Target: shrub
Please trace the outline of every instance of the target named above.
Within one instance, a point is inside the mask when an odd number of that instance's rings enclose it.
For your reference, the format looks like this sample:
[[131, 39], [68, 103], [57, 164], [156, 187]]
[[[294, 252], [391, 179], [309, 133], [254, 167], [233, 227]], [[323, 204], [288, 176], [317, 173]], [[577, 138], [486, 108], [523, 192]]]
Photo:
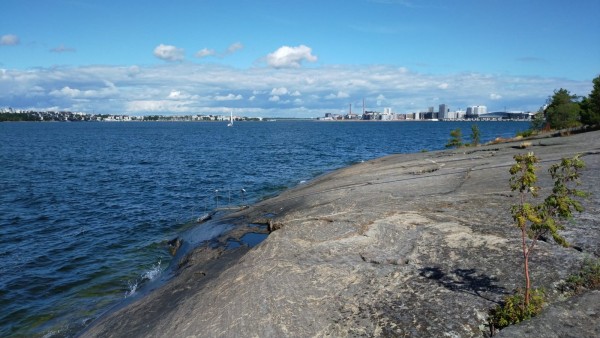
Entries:
[[450, 133], [451, 138], [446, 145], [446, 148], [450, 148], [454, 147], [459, 148], [463, 146], [462, 136], [462, 132], [460, 128], [459, 128], [452, 130]]
[[522, 131], [517, 132], [516, 136], [520, 136], [524, 138], [529, 137], [536, 135], [537, 135], [537, 132], [535, 130], [529, 129], [528, 130]]
[[525, 295], [523, 290], [519, 289], [515, 294], [505, 297], [501, 304], [489, 311], [489, 315], [488, 322], [492, 336], [498, 330], [502, 329], [510, 325], [516, 324], [525, 320], [530, 319], [540, 313], [544, 304], [544, 292], [540, 289], [531, 290], [529, 303], [525, 305]]
[[581, 292], [585, 289], [593, 289], [600, 290], [600, 259], [587, 258], [583, 263], [579, 272], [568, 277], [560, 288], [562, 292], [577, 294]]
[[471, 127], [471, 132], [472, 130], [471, 137], [471, 145], [474, 146], [478, 146], [480, 142], [480, 138], [481, 134], [478, 125], [474, 124]]

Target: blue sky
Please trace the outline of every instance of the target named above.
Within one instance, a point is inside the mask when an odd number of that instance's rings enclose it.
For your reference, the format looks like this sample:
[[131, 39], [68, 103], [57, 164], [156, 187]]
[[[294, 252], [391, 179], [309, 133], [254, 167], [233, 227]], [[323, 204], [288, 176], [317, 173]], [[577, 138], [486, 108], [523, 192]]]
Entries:
[[445, 102], [452, 110], [463, 109], [470, 105], [487, 105], [489, 110], [537, 110], [556, 89], [565, 88], [577, 95], [588, 95], [592, 87], [591, 80], [600, 73], [600, 1], [592, 0], [464, 0], [330, 0], [278, 1], [222, 0], [124, 1], [102, 0], [2, 0], [0, 7], [0, 106], [27, 109], [50, 109], [135, 115], [156, 114], [221, 114], [233, 109], [238, 115], [311, 117], [347, 111], [349, 103], [358, 109], [364, 97], [368, 109], [382, 111], [386, 106], [399, 113], [420, 111]]

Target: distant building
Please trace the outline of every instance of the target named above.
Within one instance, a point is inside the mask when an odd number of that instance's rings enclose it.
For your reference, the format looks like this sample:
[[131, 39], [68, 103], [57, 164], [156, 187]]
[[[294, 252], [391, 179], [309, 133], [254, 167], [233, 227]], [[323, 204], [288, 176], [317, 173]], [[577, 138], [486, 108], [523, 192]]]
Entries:
[[487, 120], [531, 120], [533, 113], [521, 111], [499, 111], [497, 112], [492, 112], [480, 115], [479, 114], [479, 118]]
[[471, 106], [467, 108], [466, 113], [466, 118], [476, 118], [480, 115], [486, 114], [487, 112], [487, 107], [485, 106]]
[[448, 116], [449, 108], [445, 105], [447, 104], [441, 104], [439, 105], [438, 118], [441, 119], [447, 119], [450, 117]]

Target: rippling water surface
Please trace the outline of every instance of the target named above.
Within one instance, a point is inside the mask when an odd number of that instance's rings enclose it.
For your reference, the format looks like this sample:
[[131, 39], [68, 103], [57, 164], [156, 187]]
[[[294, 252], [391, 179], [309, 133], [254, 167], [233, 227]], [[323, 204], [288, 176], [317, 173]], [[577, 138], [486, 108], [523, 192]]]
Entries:
[[[390, 154], [442, 149], [449, 138], [450, 130], [460, 127], [465, 135], [469, 135], [471, 122], [413, 122], [325, 123], [292, 121], [288, 122], [244, 122], [229, 128], [219, 123], [0, 123], [0, 336], [72, 336], [105, 311], [163, 273], [170, 263], [167, 242], [189, 227], [193, 219], [219, 205], [247, 203], [276, 193], [326, 172], [354, 163]], [[498, 137], [508, 137], [528, 128], [528, 124], [519, 122], [479, 122], [483, 142]], [[226, 229], [208, 227], [197, 239], [198, 243], [216, 236]]]

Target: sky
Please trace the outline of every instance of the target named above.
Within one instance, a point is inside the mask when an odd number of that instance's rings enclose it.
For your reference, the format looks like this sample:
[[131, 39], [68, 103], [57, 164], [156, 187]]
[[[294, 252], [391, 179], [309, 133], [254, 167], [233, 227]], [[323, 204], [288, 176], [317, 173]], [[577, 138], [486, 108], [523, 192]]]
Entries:
[[367, 110], [383, 111], [386, 107], [397, 113], [424, 111], [444, 103], [452, 110], [465, 110], [468, 106], [485, 105], [489, 111], [537, 111], [557, 89], [564, 88], [577, 95], [586, 96], [592, 91], [592, 79], [600, 74], [600, 0], [214, 0], [174, 0], [170, 1], [124, 0], [0, 0], [0, 108], [75, 111], [89, 113], [143, 115], [233, 114], [252, 117], [316, 117], [331, 113], [362, 112], [363, 99]]

